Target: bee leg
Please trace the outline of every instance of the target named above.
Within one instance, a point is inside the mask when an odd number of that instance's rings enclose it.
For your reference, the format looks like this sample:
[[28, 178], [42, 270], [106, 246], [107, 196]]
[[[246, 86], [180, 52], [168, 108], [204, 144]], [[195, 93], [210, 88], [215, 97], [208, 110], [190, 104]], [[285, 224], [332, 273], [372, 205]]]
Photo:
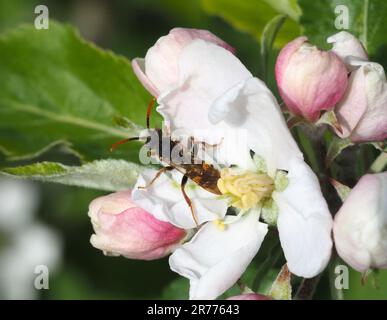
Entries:
[[110, 152], [112, 152], [119, 146], [128, 142], [132, 141], [136, 141], [141, 140], [141, 137], [133, 137], [129, 138], [118, 141], [111, 145]]
[[174, 167], [170, 166], [166, 166], [168, 167], [164, 167], [157, 171], [156, 175], [154, 177], [147, 185], [143, 186], [139, 186], [138, 189], [146, 189], [152, 185], [161, 175], [162, 174], [168, 171], [170, 171], [174, 169]]
[[185, 200], [189, 207], [191, 211], [192, 216], [197, 227], [199, 224], [196, 215], [194, 211], [192, 203], [185, 191], [185, 187], [188, 180], [188, 177], [185, 175], [184, 175], [181, 182], [181, 190], [183, 194]]

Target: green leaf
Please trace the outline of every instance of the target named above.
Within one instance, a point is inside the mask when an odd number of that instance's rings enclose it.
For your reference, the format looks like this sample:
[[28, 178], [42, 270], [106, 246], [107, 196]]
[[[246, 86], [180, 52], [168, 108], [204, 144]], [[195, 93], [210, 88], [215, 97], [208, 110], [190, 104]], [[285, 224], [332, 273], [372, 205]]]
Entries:
[[286, 20], [286, 15], [278, 15], [268, 22], [263, 31], [261, 42], [261, 59], [263, 74], [263, 80], [267, 80], [267, 74], [269, 55], [271, 53], [275, 39], [280, 29]]
[[264, 260], [260, 261], [258, 268], [256, 270], [255, 276], [251, 286], [253, 291], [258, 291], [261, 287], [267, 276], [272, 271], [275, 266], [277, 262], [282, 256], [282, 250], [279, 243], [279, 239], [277, 238], [273, 240], [274, 244], [270, 243], [271, 246], [265, 256]]
[[[349, 289], [343, 292], [345, 299], [350, 300], [386, 300], [387, 276], [387, 270], [381, 270], [376, 274], [374, 273], [370, 274], [373, 276], [362, 282], [362, 274], [350, 268], [349, 271]], [[376, 279], [374, 278], [376, 275]]]
[[138, 175], [144, 168], [136, 164], [122, 160], [108, 159], [104, 160], [95, 161], [79, 166], [68, 166], [53, 162], [42, 162], [24, 166], [1, 169], [0, 173], [4, 175], [35, 180], [45, 182], [53, 182], [67, 185], [84, 187], [110, 191], [124, 190], [133, 187], [137, 179]]
[[339, 156], [342, 151], [348, 147], [353, 145], [349, 138], [345, 139], [340, 139], [342, 138], [335, 137], [331, 142], [328, 148], [328, 149], [325, 161], [326, 166], [329, 167], [337, 156]]
[[282, 31], [278, 36], [276, 40], [276, 45], [282, 45], [291, 40], [300, 34], [300, 28], [298, 24], [298, 20], [301, 12], [297, 4], [297, 0], [285, 0], [273, 1], [265, 0], [261, 1], [241, 0], [236, 1], [232, 0], [202, 0], [203, 6], [206, 11], [211, 14], [216, 15], [221, 17], [241, 31], [249, 33], [259, 40], [261, 37], [266, 24], [279, 14], [288, 15], [291, 19], [287, 20]]
[[[86, 159], [110, 158], [109, 147], [115, 141], [135, 134], [134, 130], [119, 128], [114, 122], [114, 118], [127, 118], [137, 123], [145, 124], [145, 111], [150, 98], [134, 75], [129, 61], [108, 51], [103, 50], [82, 39], [73, 28], [50, 21], [50, 30], [37, 30], [32, 26], [23, 26], [0, 36], [0, 111], [0, 145], [8, 157], [18, 157], [28, 154], [33, 154], [51, 144], [64, 140], [70, 142], [75, 150], [85, 155]], [[126, 156], [134, 160], [138, 153], [137, 148], [128, 148], [123, 151], [119, 150], [114, 156]]]
[[328, 125], [334, 129], [335, 129], [341, 133], [342, 133], [342, 128], [338, 120], [334, 111], [332, 110], [333, 111], [328, 111], [323, 113], [320, 118], [316, 123], [317, 126], [325, 124]]
[[326, 42], [327, 37], [340, 31], [335, 28], [335, 21], [338, 15], [335, 12], [336, 6], [343, 5], [348, 8], [349, 18], [349, 27], [348, 31], [361, 39], [371, 55], [375, 53], [380, 45], [385, 44], [385, 35], [387, 31], [387, 26], [384, 19], [387, 14], [387, 2], [384, 0], [318, 0], [314, 1], [306, 0], [300, 0], [298, 1], [303, 13], [300, 20], [306, 34], [314, 44], [326, 49], [330, 47]]

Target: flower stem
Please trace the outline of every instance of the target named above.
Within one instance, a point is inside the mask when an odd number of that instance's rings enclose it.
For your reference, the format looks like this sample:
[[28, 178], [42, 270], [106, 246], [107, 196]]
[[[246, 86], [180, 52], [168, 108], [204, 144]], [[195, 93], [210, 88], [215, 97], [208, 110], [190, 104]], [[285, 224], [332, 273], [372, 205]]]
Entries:
[[303, 279], [294, 298], [294, 300], [311, 300], [313, 297], [322, 274], [310, 279]]
[[309, 137], [299, 128], [297, 128], [297, 134], [304, 153], [305, 153], [310, 164], [314, 172], [318, 173], [319, 171], [319, 161], [317, 157], [315, 149]]
[[330, 287], [331, 299], [336, 300], [343, 300], [344, 298], [343, 291], [342, 289], [338, 289], [335, 284], [335, 280], [337, 276], [335, 272], [336, 266], [340, 264], [340, 260], [335, 251], [332, 255], [332, 257], [331, 261], [329, 265], [329, 283]]

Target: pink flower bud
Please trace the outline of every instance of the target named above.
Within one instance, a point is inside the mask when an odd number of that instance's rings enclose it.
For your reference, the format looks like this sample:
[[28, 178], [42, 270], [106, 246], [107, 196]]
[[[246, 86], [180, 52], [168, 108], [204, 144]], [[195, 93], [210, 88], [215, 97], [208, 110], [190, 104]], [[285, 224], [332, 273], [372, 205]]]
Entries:
[[179, 75], [179, 68], [178, 63], [180, 54], [184, 47], [196, 39], [200, 39], [214, 43], [232, 52], [236, 51], [225, 42], [206, 30], [175, 28], [169, 32], [169, 34], [158, 39], [154, 46], [149, 49], [144, 59], [136, 58], [132, 61], [132, 66], [135, 73], [144, 86], [152, 95], [156, 97], [165, 90], [177, 84]]
[[309, 43], [306, 37], [300, 37], [287, 44], [281, 51], [277, 60], [275, 69], [277, 84], [282, 98], [287, 106], [293, 114], [303, 117], [309, 121], [314, 122], [318, 119], [322, 110], [331, 110], [341, 98], [345, 91], [347, 84], [347, 69], [343, 62], [339, 59], [335, 53], [331, 52], [322, 51]]
[[268, 296], [263, 295], [254, 293], [250, 293], [248, 294], [244, 294], [230, 297], [226, 300], [272, 300], [274, 299]]
[[362, 177], [350, 193], [335, 217], [333, 230], [336, 248], [338, 253], [343, 260], [359, 272], [363, 272], [370, 268], [387, 268], [387, 181], [387, 172], [379, 174], [369, 174]]
[[342, 138], [349, 138], [356, 143], [371, 141], [380, 141], [387, 138], [387, 86], [386, 77], [382, 66], [376, 63], [369, 62], [355, 59], [348, 59], [352, 66], [358, 68], [351, 73], [347, 90], [342, 100], [338, 105], [335, 111], [338, 120], [343, 132], [335, 132]]
[[101, 250], [107, 255], [112, 255], [116, 256], [121, 255], [131, 259], [152, 260], [162, 258], [171, 252], [182, 240], [186, 235], [185, 231], [176, 227], [171, 224], [156, 219], [151, 214], [136, 206], [132, 201], [130, 191], [123, 191], [100, 197], [92, 201], [89, 207], [89, 216], [91, 219], [95, 233], [90, 240], [93, 246]]

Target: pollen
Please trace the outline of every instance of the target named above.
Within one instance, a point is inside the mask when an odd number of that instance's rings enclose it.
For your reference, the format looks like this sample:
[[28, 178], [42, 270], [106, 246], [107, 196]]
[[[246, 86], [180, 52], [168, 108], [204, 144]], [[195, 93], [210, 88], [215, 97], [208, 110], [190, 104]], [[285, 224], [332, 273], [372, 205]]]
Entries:
[[218, 219], [213, 221], [216, 226], [219, 230], [224, 231], [226, 229], [226, 225], [223, 220]]
[[217, 185], [222, 194], [230, 198], [231, 205], [244, 211], [246, 211], [259, 205], [263, 199], [266, 199], [270, 197], [275, 187], [273, 179], [266, 174], [258, 173], [250, 171], [242, 173], [237, 172], [229, 168], [221, 170], [221, 177], [218, 181]]

